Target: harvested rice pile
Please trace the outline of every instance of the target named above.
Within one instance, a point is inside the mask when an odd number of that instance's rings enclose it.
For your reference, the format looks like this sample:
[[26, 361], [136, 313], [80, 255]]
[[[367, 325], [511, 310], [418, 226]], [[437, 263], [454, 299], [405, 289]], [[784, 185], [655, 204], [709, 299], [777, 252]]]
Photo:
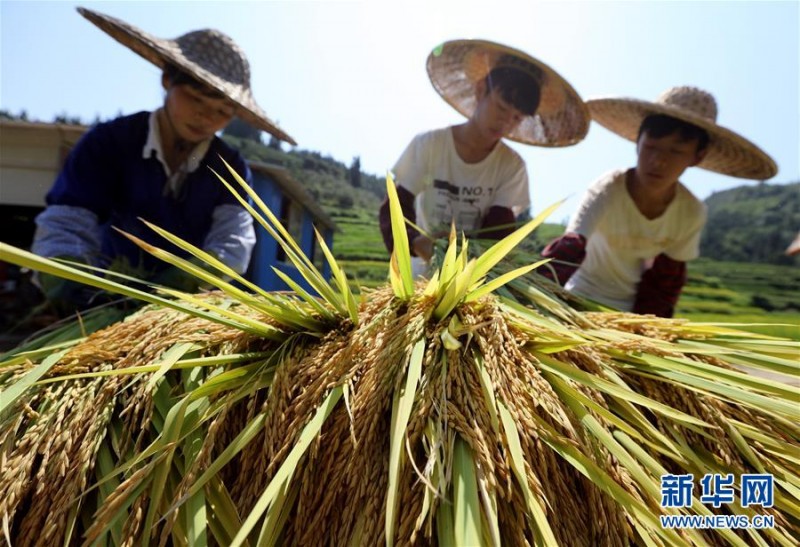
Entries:
[[[336, 266], [333, 285], [322, 282], [302, 257], [295, 262], [322, 298], [301, 294], [241, 294], [219, 277], [213, 283], [224, 292], [205, 295], [140, 296], [154, 305], [71, 346], [45, 348], [8, 357], [0, 366], [0, 515], [2, 544], [217, 545], [373, 545], [380, 544], [499, 545], [795, 545], [800, 532], [798, 388], [736, 371], [740, 364], [796, 376], [798, 344], [719, 327], [617, 313], [580, 313], [566, 305], [533, 277], [515, 277], [529, 299], [525, 305], [491, 294], [512, 279], [486, 275], [514, 245], [513, 239], [471, 261], [453, 238], [440, 270], [430, 281], [413, 284], [402, 244], [393, 258], [391, 286], [355, 297]], [[661, 475], [762, 473], [774, 475], [774, 507], [743, 507], [738, 489], [734, 501], [717, 508], [697, 502], [686, 508], [662, 508]], [[660, 527], [659, 514], [773, 515], [775, 528], [736, 530], [675, 530]], [[108, 282], [3, 247], [0, 257], [108, 287]], [[295, 250], [264, 210], [268, 223], [287, 250]], [[536, 220], [516, 235], [521, 239], [535, 227]]]

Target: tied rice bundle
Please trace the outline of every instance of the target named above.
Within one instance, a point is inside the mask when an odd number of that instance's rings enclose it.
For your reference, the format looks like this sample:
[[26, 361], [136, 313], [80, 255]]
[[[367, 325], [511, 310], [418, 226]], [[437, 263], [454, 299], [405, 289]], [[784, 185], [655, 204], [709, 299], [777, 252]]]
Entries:
[[[151, 305], [108, 328], [74, 342], [11, 354], [0, 366], [0, 515], [3, 541], [13, 545], [87, 544], [138, 545], [310, 545], [438, 544], [443, 545], [794, 545], [800, 530], [798, 388], [740, 371], [743, 366], [796, 376], [799, 344], [724, 327], [612, 312], [585, 312], [533, 272], [542, 262], [505, 270], [500, 262], [546, 217], [548, 211], [473, 259], [454, 233], [431, 280], [413, 281], [407, 240], [393, 185], [388, 181], [395, 241], [388, 286], [356, 295], [320, 237], [334, 279], [329, 283], [302, 253], [269, 210], [251, 193], [258, 210], [242, 202], [281, 245], [315, 294], [287, 278], [292, 293], [265, 293], [213, 258], [164, 232], [164, 236], [207, 264], [207, 269], [139, 242], [145, 249], [220, 289], [200, 296], [168, 290], [145, 292], [4, 246], [0, 258], [145, 300]], [[775, 487], [774, 507], [743, 507], [738, 488], [734, 503], [663, 509], [660, 484], [662, 475], [772, 473]], [[775, 528], [736, 530], [663, 529], [659, 514], [773, 516]]]

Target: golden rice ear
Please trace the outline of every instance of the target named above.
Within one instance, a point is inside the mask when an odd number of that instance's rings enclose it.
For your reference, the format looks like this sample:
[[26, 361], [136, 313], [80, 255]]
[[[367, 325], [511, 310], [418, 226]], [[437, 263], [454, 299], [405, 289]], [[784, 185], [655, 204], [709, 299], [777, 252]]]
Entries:
[[[800, 465], [798, 461], [797, 386], [744, 373], [743, 366], [797, 377], [800, 342], [746, 333], [730, 325], [703, 324], [616, 312], [579, 312], [532, 274], [538, 259], [513, 252], [542, 219], [538, 218], [471, 259], [469, 243], [452, 229], [442, 266], [420, 294], [405, 276], [407, 254], [395, 253], [393, 284], [370, 292], [358, 307], [349, 299], [343, 274], [323, 289], [331, 300], [302, 292], [248, 293], [219, 281], [219, 292], [195, 295], [166, 291], [174, 300], [143, 292], [151, 306], [87, 338], [17, 354], [0, 363], [0, 439], [4, 439], [0, 480], [0, 517], [6, 542], [67, 544], [75, 537], [110, 545], [184, 544], [314, 544], [323, 534], [337, 544], [370, 545], [381, 543], [600, 545], [715, 543], [791, 545], [800, 532]], [[754, 471], [774, 478], [774, 507], [760, 507], [758, 514], [775, 519], [772, 529], [680, 531], [663, 527], [659, 517], [680, 515], [752, 517], [738, 492], [724, 510], [696, 503], [686, 509], [659, 508], [664, 474], [746, 474]], [[0, 244], [0, 259], [137, 297], [143, 295], [119, 283]], [[201, 267], [144, 244], [154, 254], [203, 278], [225, 270], [210, 257]], [[257, 213], [278, 238], [286, 238], [267, 210]], [[406, 235], [403, 218], [392, 218], [400, 240]], [[298, 253], [290, 241], [282, 241], [288, 253]], [[199, 260], [204, 254], [186, 246]]]

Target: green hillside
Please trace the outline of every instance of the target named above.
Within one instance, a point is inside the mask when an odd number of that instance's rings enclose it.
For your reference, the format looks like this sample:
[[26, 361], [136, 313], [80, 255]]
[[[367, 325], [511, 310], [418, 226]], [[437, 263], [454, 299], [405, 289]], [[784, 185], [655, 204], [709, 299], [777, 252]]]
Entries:
[[726, 261], [768, 263], [800, 266], [800, 257], [788, 257], [783, 253], [800, 229], [800, 181], [790, 184], [777, 185], [771, 184], [746, 185], [713, 194], [705, 200], [708, 210], [708, 219], [701, 242], [701, 256]]

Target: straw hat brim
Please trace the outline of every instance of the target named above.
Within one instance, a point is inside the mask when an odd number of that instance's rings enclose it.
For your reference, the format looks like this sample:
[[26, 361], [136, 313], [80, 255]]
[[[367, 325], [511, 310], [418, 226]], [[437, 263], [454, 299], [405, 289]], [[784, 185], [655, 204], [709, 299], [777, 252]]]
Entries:
[[201, 67], [184, 56], [174, 40], [158, 38], [118, 19], [78, 6], [79, 13], [113, 38], [163, 70], [166, 63], [172, 64], [204, 84], [221, 93], [237, 105], [236, 116], [252, 125], [269, 133], [279, 139], [295, 145], [296, 141], [270, 119], [256, 102], [249, 87], [226, 81]]
[[769, 179], [777, 174], [778, 168], [774, 160], [756, 145], [738, 134], [703, 117], [678, 107], [629, 98], [597, 98], [586, 102], [594, 120], [607, 129], [633, 142], [637, 142], [639, 126], [647, 116], [659, 114], [675, 118], [704, 129], [710, 136], [707, 155], [696, 167], [739, 178], [762, 180]]
[[574, 145], [582, 140], [588, 132], [591, 120], [587, 107], [575, 89], [551, 67], [523, 52], [507, 46], [484, 40], [453, 40], [440, 45], [428, 56], [427, 71], [433, 86], [446, 102], [467, 118], [471, 117], [476, 107], [475, 85], [493, 69], [497, 60], [504, 55], [515, 56], [539, 68], [543, 75], [540, 104], [534, 116], [526, 116], [524, 120], [508, 138], [515, 141], [538, 146], [559, 147]]

